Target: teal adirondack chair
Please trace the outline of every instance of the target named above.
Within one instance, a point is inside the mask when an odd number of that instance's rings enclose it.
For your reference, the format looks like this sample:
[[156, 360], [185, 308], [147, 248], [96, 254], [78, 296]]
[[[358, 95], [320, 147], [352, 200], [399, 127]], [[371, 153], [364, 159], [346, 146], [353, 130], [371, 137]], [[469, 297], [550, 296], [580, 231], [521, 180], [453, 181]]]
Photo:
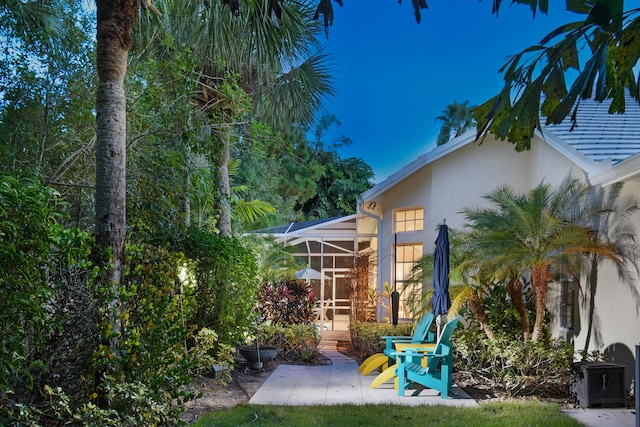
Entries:
[[425, 368], [420, 362], [422, 357], [427, 357], [417, 351], [412, 351], [409, 348], [402, 352], [397, 352], [398, 364], [396, 371], [398, 382], [398, 396], [404, 396], [405, 389], [409, 388], [413, 382], [440, 392], [443, 399], [447, 398], [452, 388], [452, 350], [451, 337], [457, 326], [459, 318], [457, 317], [445, 324], [437, 343], [434, 351], [428, 355], [428, 362]]
[[377, 353], [369, 357], [358, 367], [363, 376], [367, 375], [374, 370], [380, 368], [384, 369], [395, 363], [396, 352], [395, 347], [395, 342], [410, 343], [429, 343], [434, 342], [434, 334], [429, 329], [434, 319], [434, 315], [430, 312], [423, 317], [417, 323], [412, 336], [381, 336], [387, 342], [383, 353]]
[[390, 360], [391, 363], [395, 362], [396, 355], [395, 344], [399, 342], [404, 343], [427, 343], [434, 342], [434, 334], [429, 329], [434, 319], [434, 313], [430, 312], [419, 320], [415, 328], [413, 336], [385, 336], [381, 337], [386, 341], [386, 346], [383, 352]]

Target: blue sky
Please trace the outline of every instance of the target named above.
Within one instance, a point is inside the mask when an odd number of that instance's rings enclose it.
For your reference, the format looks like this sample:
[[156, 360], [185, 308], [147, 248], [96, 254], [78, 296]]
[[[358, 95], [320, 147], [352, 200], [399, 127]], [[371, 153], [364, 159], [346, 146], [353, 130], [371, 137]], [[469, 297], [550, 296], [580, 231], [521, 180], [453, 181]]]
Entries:
[[423, 11], [421, 24], [415, 24], [410, 1], [406, 0], [400, 5], [395, 0], [344, 0], [344, 7], [335, 4], [335, 20], [325, 47], [333, 58], [333, 71], [337, 96], [325, 102], [326, 109], [340, 120], [341, 126], [332, 128], [324, 139], [327, 143], [341, 134], [353, 140], [353, 145], [340, 151], [344, 157], [359, 157], [372, 166], [376, 174], [375, 181], [379, 182], [418, 156], [434, 148], [441, 122], [435, 119], [449, 103], [468, 100], [473, 104], [479, 104], [498, 93], [502, 85], [502, 76], [498, 71], [508, 56], [538, 42], [549, 32], [562, 24], [579, 20], [581, 16], [564, 11], [564, 1], [553, 0], [548, 16], [538, 13], [534, 19], [528, 6], [516, 5], [509, 7], [510, 1], [505, 1], [498, 17], [491, 14], [492, 1], [464, 0], [428, 0], [429, 9]]

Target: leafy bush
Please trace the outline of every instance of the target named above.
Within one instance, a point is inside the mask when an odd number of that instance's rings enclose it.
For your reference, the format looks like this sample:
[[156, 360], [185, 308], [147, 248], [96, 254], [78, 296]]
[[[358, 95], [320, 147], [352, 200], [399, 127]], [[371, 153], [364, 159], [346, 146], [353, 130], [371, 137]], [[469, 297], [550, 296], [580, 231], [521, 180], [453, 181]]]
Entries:
[[563, 341], [526, 341], [519, 337], [505, 334], [497, 334], [494, 341], [487, 339], [486, 335], [478, 328], [474, 327], [456, 330], [452, 340], [454, 344], [454, 369], [459, 372], [465, 372], [471, 377], [480, 376], [489, 381], [492, 386], [503, 388], [512, 396], [530, 394], [535, 394], [536, 389], [545, 388], [551, 388], [560, 393], [566, 393], [571, 364], [573, 359], [573, 349], [570, 343]]
[[261, 285], [258, 296], [259, 297], [258, 308], [262, 322], [268, 322], [274, 324], [288, 325], [303, 324], [309, 324], [313, 323], [313, 311], [315, 300], [312, 294], [312, 288], [308, 283], [302, 280], [291, 280], [278, 283], [265, 283]]
[[[195, 336], [194, 344], [189, 350], [196, 363], [190, 371], [190, 374], [204, 376], [210, 374], [213, 370], [215, 364], [222, 368], [217, 374], [222, 381], [229, 381], [231, 378], [231, 369], [234, 363], [234, 355], [235, 349], [228, 345], [217, 345], [218, 339], [217, 334], [212, 330], [207, 328], [203, 328], [198, 331], [196, 338]], [[218, 348], [213, 357], [212, 355], [214, 348]]]
[[293, 360], [305, 362], [313, 362], [320, 354], [318, 347], [320, 339], [317, 327], [311, 324], [296, 324], [292, 325], [270, 324], [261, 324], [256, 333], [259, 344], [262, 345], [282, 348], [283, 350], [279, 357], [288, 360]]
[[216, 331], [218, 338], [218, 343], [230, 345], [243, 340], [248, 329], [252, 326], [253, 312], [256, 306], [257, 280], [257, 265], [254, 255], [239, 239], [224, 237], [191, 228], [184, 244], [185, 255], [194, 262], [195, 286], [192, 291], [195, 298], [195, 308], [190, 322], [200, 328], [209, 328]]
[[103, 408], [92, 402], [85, 402], [78, 406], [74, 406], [68, 396], [59, 388], [53, 388], [47, 387], [47, 393], [57, 420], [71, 425], [132, 427], [143, 426], [172, 426], [185, 424], [175, 415], [180, 409], [159, 399], [157, 394], [141, 381], [129, 382], [122, 382], [110, 381], [105, 384], [106, 396], [108, 403], [107, 407]]
[[65, 218], [63, 211], [65, 206], [57, 192], [41, 185], [37, 179], [0, 175], [0, 283], [2, 294], [0, 301], [0, 404], [0, 424], [33, 424], [40, 418], [46, 418], [50, 411], [44, 389], [49, 384], [64, 388], [75, 399], [87, 394], [88, 383], [82, 378], [90, 368], [91, 355], [98, 339], [94, 298], [89, 286], [94, 277], [94, 270], [89, 260], [92, 245], [89, 235], [75, 229], [65, 229], [61, 224]]
[[353, 322], [350, 325], [351, 344], [353, 351], [363, 359], [373, 354], [383, 352], [386, 346], [386, 342], [381, 337], [386, 335], [401, 336], [411, 336], [412, 332], [413, 324], [406, 323], [402, 323], [395, 326], [390, 323]]
[[[108, 342], [102, 341], [94, 356], [98, 394], [100, 406], [116, 410], [124, 425], [129, 425], [130, 420], [147, 425], [171, 425], [179, 420], [182, 409], [174, 404], [193, 398], [183, 387], [192, 381], [191, 371], [200, 363], [195, 357], [198, 353], [188, 352], [186, 345], [192, 334], [192, 328], [185, 326], [194, 304], [192, 296], [180, 294], [177, 285], [177, 268], [181, 260], [179, 255], [170, 253], [166, 248], [140, 244], [128, 244], [127, 249], [127, 261], [125, 265], [123, 285], [116, 296], [110, 294], [110, 289], [102, 289], [100, 296], [102, 315], [101, 329], [103, 337], [108, 337], [111, 330], [107, 313], [115, 296], [120, 305], [117, 319], [121, 324], [123, 333], [119, 338], [118, 354], [113, 354]], [[136, 396], [128, 399], [121, 397], [121, 392]]]

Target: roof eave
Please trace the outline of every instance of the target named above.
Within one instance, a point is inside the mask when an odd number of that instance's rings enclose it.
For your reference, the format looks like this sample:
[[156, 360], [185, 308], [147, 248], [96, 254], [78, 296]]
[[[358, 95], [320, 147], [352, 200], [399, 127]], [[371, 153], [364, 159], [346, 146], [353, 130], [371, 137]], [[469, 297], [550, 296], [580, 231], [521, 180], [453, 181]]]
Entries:
[[619, 163], [596, 174], [590, 177], [591, 184], [596, 185], [601, 185], [605, 186], [619, 182], [630, 181], [636, 181], [640, 180], [640, 154], [624, 160]]
[[459, 137], [453, 139], [445, 144], [438, 146], [429, 152], [421, 155], [415, 160], [411, 162], [398, 171], [392, 174], [386, 179], [362, 194], [361, 199], [364, 202], [374, 199], [404, 180], [420, 169], [462, 147], [476, 141], [476, 133], [475, 129], [465, 133]]

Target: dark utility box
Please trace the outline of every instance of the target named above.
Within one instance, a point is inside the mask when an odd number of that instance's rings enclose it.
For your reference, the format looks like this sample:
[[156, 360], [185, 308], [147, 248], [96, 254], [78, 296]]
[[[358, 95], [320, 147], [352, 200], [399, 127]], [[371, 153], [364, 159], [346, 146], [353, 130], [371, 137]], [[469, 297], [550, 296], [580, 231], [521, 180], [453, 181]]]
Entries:
[[624, 386], [625, 370], [625, 366], [617, 364], [605, 362], [581, 362], [573, 365], [572, 373], [570, 382], [571, 394], [578, 402], [581, 406], [586, 408], [593, 407], [621, 407], [625, 405], [625, 391]]

